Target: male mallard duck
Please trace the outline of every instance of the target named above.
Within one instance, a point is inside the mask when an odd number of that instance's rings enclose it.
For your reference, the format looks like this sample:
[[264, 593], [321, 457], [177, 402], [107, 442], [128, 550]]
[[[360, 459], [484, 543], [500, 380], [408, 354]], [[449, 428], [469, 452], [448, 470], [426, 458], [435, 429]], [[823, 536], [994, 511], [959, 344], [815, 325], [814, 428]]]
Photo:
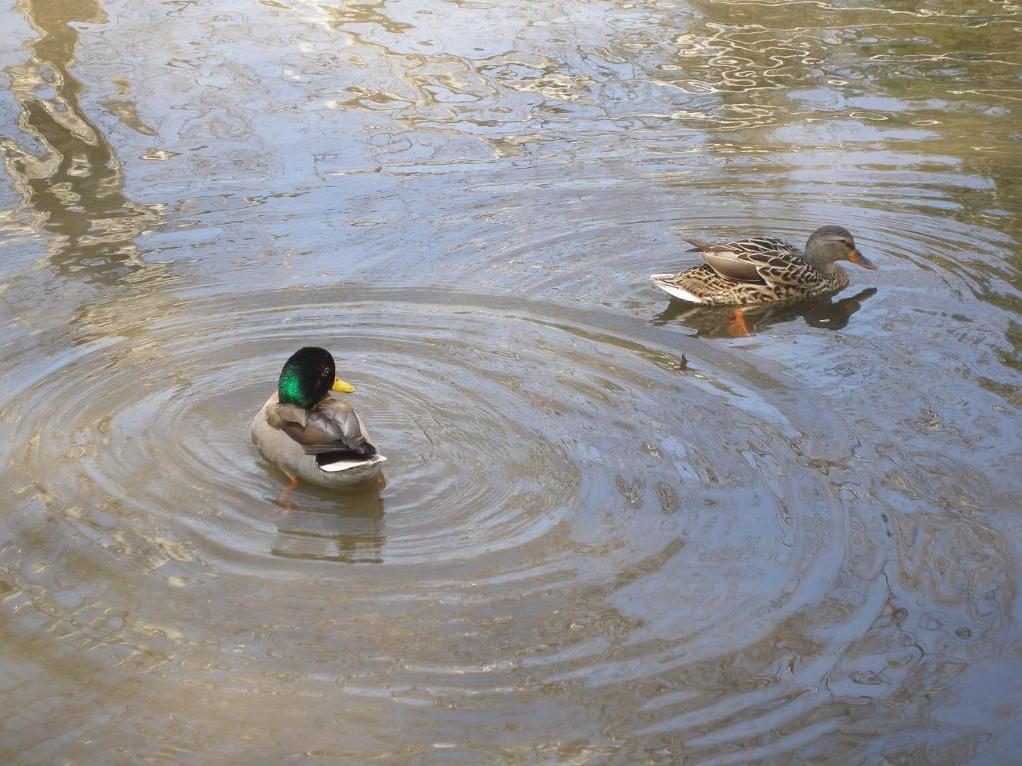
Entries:
[[841, 290], [848, 285], [849, 276], [836, 262], [845, 259], [872, 271], [877, 267], [857, 250], [852, 235], [844, 228], [837, 226], [823, 226], [811, 234], [803, 252], [780, 239], [772, 237], [753, 237], [724, 244], [712, 244], [696, 239], [683, 238], [699, 251], [705, 263], [674, 274], [657, 274], [650, 277], [653, 284], [675, 297], [695, 303], [710, 305], [747, 305], [816, 297]]
[[265, 403], [252, 422], [251, 437], [261, 453], [290, 478], [290, 489], [297, 485], [298, 479], [328, 487], [348, 486], [364, 482], [375, 477], [385, 459], [370, 442], [365, 426], [352, 407], [330, 395], [331, 390], [346, 393], [354, 392], [354, 386], [335, 377], [335, 363], [330, 353], [319, 347], [304, 347], [291, 356], [284, 365], [279, 376], [277, 390]]

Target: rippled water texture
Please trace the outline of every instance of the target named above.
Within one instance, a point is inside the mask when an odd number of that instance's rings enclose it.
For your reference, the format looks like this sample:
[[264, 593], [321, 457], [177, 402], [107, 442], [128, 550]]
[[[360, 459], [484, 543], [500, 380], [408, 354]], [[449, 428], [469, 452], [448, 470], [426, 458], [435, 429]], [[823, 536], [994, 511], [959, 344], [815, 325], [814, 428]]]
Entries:
[[[0, 562], [0, 762], [7, 764], [822, 764], [1017, 764], [1022, 747], [1022, 631], [1017, 597], [1022, 534], [1022, 119], [1022, 7], [1006, 0], [680, 2], [372, 0], [368, 2], [16, 0], [0, 12]], [[330, 348], [388, 462], [382, 485], [339, 495], [304, 486], [277, 504], [285, 479], [253, 450], [247, 428], [289, 353], [310, 342]], [[880, 271], [853, 270], [851, 287], [828, 301], [748, 312], [749, 335], [738, 335], [729, 311], [693, 309], [652, 288], [646, 276], [695, 262], [677, 235], [713, 239], [768, 232], [800, 242], [821, 223], [845, 224]]]

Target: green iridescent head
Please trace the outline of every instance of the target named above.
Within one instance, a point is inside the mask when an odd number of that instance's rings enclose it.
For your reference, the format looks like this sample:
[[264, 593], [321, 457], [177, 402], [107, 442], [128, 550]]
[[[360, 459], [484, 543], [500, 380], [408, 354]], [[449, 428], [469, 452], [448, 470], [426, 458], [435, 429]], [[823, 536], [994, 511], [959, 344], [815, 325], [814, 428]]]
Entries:
[[281, 371], [278, 381], [278, 398], [281, 403], [297, 405], [307, 409], [312, 407], [325, 397], [330, 390], [348, 393], [355, 391], [353, 386], [335, 377], [335, 365], [332, 355], [324, 349], [317, 347], [303, 347], [286, 361]]

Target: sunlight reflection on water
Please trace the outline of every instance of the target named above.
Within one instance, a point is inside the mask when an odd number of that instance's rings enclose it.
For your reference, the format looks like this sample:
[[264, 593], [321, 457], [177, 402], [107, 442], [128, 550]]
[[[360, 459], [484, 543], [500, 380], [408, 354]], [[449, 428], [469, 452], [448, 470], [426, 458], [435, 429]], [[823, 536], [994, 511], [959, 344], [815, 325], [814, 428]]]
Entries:
[[[1, 55], [0, 142], [6, 173], [0, 181], [0, 492], [0, 753], [6, 763], [114, 763], [126, 753], [153, 762], [210, 764], [267, 761], [474, 763], [1010, 763], [1018, 749], [1018, 576], [1022, 299], [1018, 32], [1022, 11], [1007, 3], [613, 2], [381, 2], [145, 3], [25, 0], [0, 14], [10, 44]], [[312, 340], [333, 350], [390, 462], [384, 487], [340, 496], [302, 487], [288, 512], [272, 504], [283, 480], [249, 445], [247, 425], [289, 352]], [[728, 315], [667, 301], [646, 276], [693, 262], [676, 235], [718, 239], [769, 232], [799, 243], [820, 223], [845, 224], [880, 271], [853, 273], [851, 288], [825, 301], [749, 312], [750, 336], [733, 338]]]

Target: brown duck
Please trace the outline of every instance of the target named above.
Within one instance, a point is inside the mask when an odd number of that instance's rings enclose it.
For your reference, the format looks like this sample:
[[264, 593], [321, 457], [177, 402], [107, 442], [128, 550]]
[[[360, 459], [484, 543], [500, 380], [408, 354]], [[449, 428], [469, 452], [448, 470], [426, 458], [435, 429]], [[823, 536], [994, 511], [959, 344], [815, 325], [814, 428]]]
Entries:
[[844, 259], [871, 270], [877, 267], [858, 251], [851, 233], [840, 226], [823, 226], [811, 234], [803, 252], [783, 240], [772, 237], [753, 237], [724, 244], [713, 244], [697, 239], [683, 238], [699, 251], [705, 263], [674, 274], [655, 274], [650, 277], [653, 284], [675, 297], [690, 302], [709, 305], [751, 305], [818, 297], [841, 290], [849, 284], [848, 274], [836, 262]]

